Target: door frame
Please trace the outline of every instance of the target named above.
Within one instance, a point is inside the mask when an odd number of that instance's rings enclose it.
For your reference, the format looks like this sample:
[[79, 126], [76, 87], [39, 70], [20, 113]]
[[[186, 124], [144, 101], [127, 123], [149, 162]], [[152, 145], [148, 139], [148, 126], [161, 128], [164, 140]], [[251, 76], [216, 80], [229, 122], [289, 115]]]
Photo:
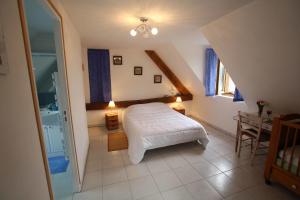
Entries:
[[[45, 144], [41, 118], [40, 115], [39, 103], [37, 94], [35, 77], [33, 69], [33, 65], [29, 35], [29, 32], [27, 28], [27, 23], [26, 19], [25, 12], [24, 0], [18, 0], [18, 6], [21, 25], [25, 52], [29, 78], [35, 115], [38, 132], [44, 167], [47, 183], [49, 194], [50, 200], [54, 200], [54, 193], [52, 187], [51, 177], [50, 170], [48, 166], [48, 162]], [[73, 161], [73, 171], [76, 190], [79, 191], [81, 187], [82, 181], [80, 179], [78, 163], [75, 141], [73, 123], [71, 106], [70, 97], [68, 77], [67, 70], [67, 64], [65, 50], [64, 29], [62, 16], [51, 0], [44, 0], [45, 5], [48, 7], [57, 18], [60, 22], [61, 28], [61, 38], [63, 58], [64, 66], [63, 67], [67, 97], [67, 108], [68, 124], [70, 133], [70, 137], [71, 149], [70, 155]]]

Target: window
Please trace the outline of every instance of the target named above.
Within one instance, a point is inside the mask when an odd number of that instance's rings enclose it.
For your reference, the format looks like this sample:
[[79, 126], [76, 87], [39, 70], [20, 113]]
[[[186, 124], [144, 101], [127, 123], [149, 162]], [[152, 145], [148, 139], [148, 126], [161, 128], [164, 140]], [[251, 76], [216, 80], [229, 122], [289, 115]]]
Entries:
[[217, 73], [216, 90], [216, 95], [221, 95], [226, 96], [233, 97], [235, 90], [236, 87], [233, 81], [228, 73], [225, 68], [221, 61], [219, 60], [218, 64]]

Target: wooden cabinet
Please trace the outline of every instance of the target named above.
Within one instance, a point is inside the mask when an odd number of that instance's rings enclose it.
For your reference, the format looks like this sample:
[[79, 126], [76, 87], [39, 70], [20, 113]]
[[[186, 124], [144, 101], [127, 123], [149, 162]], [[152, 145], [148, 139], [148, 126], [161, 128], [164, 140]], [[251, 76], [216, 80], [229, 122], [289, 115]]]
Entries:
[[105, 113], [106, 128], [109, 130], [114, 130], [119, 128], [119, 124], [118, 115], [117, 113], [107, 113], [106, 115]]
[[184, 115], [185, 115], [185, 109], [183, 108], [173, 108], [174, 110]]

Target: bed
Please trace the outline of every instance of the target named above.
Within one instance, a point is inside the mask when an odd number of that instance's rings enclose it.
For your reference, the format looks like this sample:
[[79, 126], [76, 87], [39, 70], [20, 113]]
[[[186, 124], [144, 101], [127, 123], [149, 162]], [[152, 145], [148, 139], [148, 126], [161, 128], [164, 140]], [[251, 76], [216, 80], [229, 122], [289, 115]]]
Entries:
[[123, 128], [128, 138], [129, 144], [128, 152], [131, 162], [135, 164], [139, 163], [143, 159], [145, 151], [152, 149], [183, 143], [194, 141], [198, 141], [205, 148], [209, 141], [204, 127], [199, 123], [179, 113], [172, 109], [168, 105], [161, 103], [150, 103], [144, 104], [132, 105], [125, 110], [123, 116]]

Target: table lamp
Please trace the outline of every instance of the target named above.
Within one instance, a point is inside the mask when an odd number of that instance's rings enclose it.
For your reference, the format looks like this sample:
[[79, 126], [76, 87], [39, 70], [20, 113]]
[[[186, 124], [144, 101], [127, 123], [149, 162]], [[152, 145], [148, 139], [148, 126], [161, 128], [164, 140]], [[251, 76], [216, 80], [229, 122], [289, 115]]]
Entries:
[[177, 108], [178, 109], [182, 108], [181, 107], [180, 104], [181, 106], [182, 100], [180, 96], [179, 96], [176, 98]]
[[115, 114], [114, 111], [113, 113], [115, 106], [116, 108], [115, 103], [112, 99], [111, 101], [109, 101], [108, 107], [110, 110], [109, 114]]

